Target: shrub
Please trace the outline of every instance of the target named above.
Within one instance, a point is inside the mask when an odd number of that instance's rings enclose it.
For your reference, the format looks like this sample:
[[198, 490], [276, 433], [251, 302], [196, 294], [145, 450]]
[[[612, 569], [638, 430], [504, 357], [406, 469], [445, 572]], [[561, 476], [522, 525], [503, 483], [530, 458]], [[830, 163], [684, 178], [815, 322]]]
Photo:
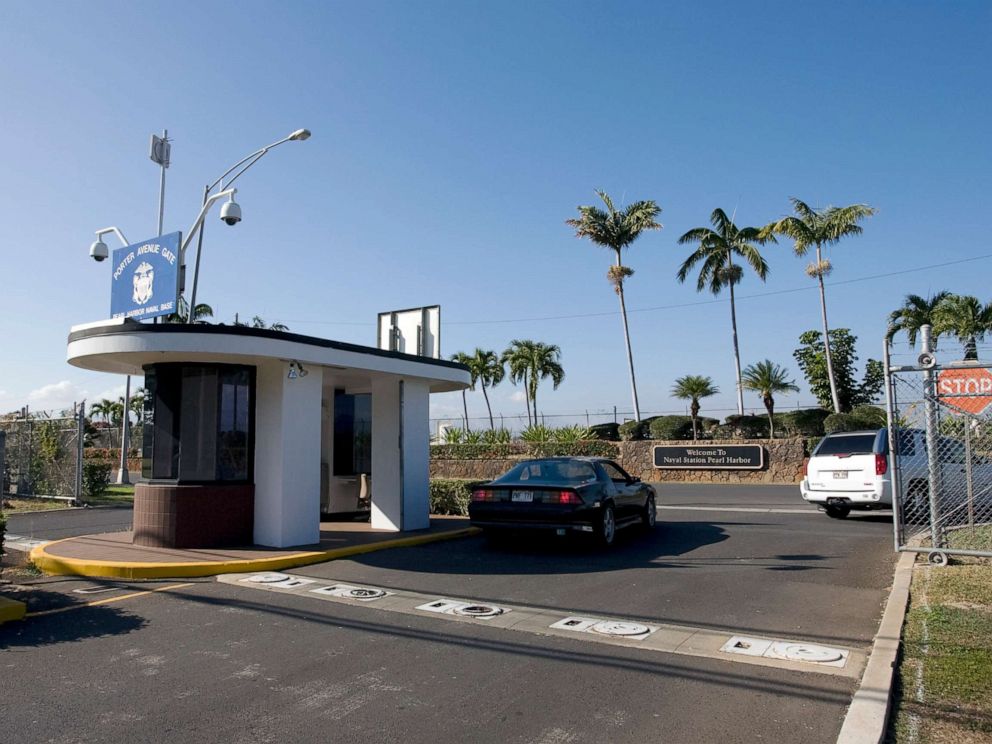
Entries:
[[692, 439], [692, 417], [681, 415], [668, 415], [658, 417], [651, 421], [649, 428], [650, 438], [661, 440]]
[[465, 445], [482, 444], [484, 440], [482, 431], [465, 430], [462, 441]]
[[633, 441], [642, 440], [648, 437], [651, 423], [658, 417], [650, 417], [639, 421], [629, 421], [619, 426], [619, 435], [621, 440], [626, 441]]
[[808, 437], [818, 437], [824, 435], [824, 420], [830, 415], [830, 411], [820, 408], [813, 409], [802, 409], [775, 414], [777, 430], [780, 425], [783, 432], [790, 435]]
[[111, 465], [101, 462], [84, 461], [82, 478], [83, 494], [89, 498], [96, 498], [101, 496], [105, 493], [110, 482]]
[[578, 425], [558, 428], [552, 430], [552, 438], [554, 442], [568, 444], [588, 440], [590, 439], [588, 428]]
[[432, 479], [429, 484], [429, 498], [430, 510], [431, 514], [464, 516], [468, 514], [468, 506], [471, 499], [472, 488], [489, 481], [462, 479]]
[[583, 441], [565, 443], [561, 442], [551, 442], [533, 443], [528, 448], [527, 455], [531, 457], [548, 457], [567, 456], [580, 457], [584, 456], [591, 457], [605, 457], [613, 459], [619, 457], [619, 448], [615, 443], [598, 440], [585, 440]]
[[832, 414], [827, 417], [824, 422], [825, 433], [830, 433], [871, 429], [878, 429], [886, 426], [886, 415], [883, 409], [873, 406], [859, 406], [849, 413]]
[[887, 415], [885, 410], [880, 407], [868, 405], [855, 407], [850, 414], [854, 416], [865, 423], [865, 428], [883, 428], [887, 426]]
[[767, 438], [769, 434], [769, 424], [767, 416], [762, 416], [746, 415], [742, 416], [735, 414], [726, 417], [726, 425], [730, 426], [735, 437], [750, 438]]
[[482, 442], [486, 444], [504, 444], [509, 443], [512, 439], [510, 431], [505, 428], [501, 428], [497, 429], [484, 431], [482, 435]]
[[431, 457], [438, 459], [468, 460], [475, 459], [504, 459], [515, 454], [523, 454], [526, 450], [524, 445], [509, 443], [466, 445], [468, 444], [448, 444], [432, 445], [430, 451]]
[[619, 424], [611, 422], [607, 423], [594, 425], [589, 428], [589, 439], [608, 441], [619, 441]]
[[455, 427], [449, 427], [443, 431], [443, 440], [445, 444], [458, 444], [462, 443], [464, 436], [464, 432], [461, 428]]
[[534, 424], [525, 428], [520, 435], [520, 439], [525, 442], [549, 442], [554, 441], [554, 433], [553, 429], [542, 424]]

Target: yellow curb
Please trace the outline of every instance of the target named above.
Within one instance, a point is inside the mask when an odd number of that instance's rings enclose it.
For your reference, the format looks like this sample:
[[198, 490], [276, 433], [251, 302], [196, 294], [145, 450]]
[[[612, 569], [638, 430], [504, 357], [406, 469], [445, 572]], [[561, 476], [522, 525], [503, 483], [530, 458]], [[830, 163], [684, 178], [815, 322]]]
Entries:
[[11, 621], [21, 620], [25, 617], [26, 611], [26, 603], [0, 596], [0, 624]]
[[149, 579], [203, 577], [226, 573], [237, 573], [287, 569], [387, 549], [413, 546], [478, 534], [480, 530], [472, 527], [463, 529], [319, 551], [313, 551], [267, 558], [220, 561], [171, 562], [138, 562], [87, 560], [52, 555], [45, 551], [47, 547], [70, 539], [55, 541], [31, 549], [30, 558], [39, 569], [47, 574], [126, 579]]

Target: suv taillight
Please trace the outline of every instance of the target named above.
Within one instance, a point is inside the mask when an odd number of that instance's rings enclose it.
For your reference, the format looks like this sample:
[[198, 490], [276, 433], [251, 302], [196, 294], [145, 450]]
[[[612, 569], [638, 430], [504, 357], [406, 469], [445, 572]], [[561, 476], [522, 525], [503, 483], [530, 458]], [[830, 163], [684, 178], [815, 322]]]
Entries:
[[875, 454], [875, 475], [885, 475], [887, 471], [887, 459], [884, 455], [880, 454]]

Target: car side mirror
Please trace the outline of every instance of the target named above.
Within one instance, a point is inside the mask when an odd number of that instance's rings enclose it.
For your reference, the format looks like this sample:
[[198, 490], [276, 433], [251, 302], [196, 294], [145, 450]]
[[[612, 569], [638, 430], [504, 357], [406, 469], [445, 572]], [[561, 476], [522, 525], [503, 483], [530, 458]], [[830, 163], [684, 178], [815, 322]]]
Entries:
[[640, 483], [641, 479], [638, 477], [631, 476], [630, 483]]

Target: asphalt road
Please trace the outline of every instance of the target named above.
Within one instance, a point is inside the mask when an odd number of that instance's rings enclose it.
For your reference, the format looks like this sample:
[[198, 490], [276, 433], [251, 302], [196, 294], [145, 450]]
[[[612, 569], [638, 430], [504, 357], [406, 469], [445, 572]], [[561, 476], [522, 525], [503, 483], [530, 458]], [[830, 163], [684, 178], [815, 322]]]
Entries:
[[45, 511], [17, 513], [8, 512], [7, 532], [30, 538], [54, 540], [80, 535], [128, 530], [132, 527], [132, 508], [128, 506], [64, 509]]
[[[172, 589], [0, 626], [0, 683], [6, 731], [16, 741], [191, 741], [534, 742], [829, 742], [835, 740], [856, 680], [553, 637], [333, 603], [206, 580]], [[867, 648], [875, 631], [892, 575], [891, 522], [877, 515], [837, 521], [818, 513], [730, 513], [717, 506], [714, 511], [665, 510], [653, 536], [624, 531], [613, 551], [602, 551], [580, 543], [533, 540], [496, 545], [475, 538], [379, 552], [299, 569], [292, 573], [460, 598], [532, 605], [564, 612], [707, 627]], [[181, 583], [159, 582], [118, 588], [105, 594], [77, 595], [71, 590], [96, 584], [88, 580], [47, 579], [22, 594], [34, 612]], [[795, 505], [784, 488], [730, 489], [722, 496], [731, 508], [756, 502]]]

